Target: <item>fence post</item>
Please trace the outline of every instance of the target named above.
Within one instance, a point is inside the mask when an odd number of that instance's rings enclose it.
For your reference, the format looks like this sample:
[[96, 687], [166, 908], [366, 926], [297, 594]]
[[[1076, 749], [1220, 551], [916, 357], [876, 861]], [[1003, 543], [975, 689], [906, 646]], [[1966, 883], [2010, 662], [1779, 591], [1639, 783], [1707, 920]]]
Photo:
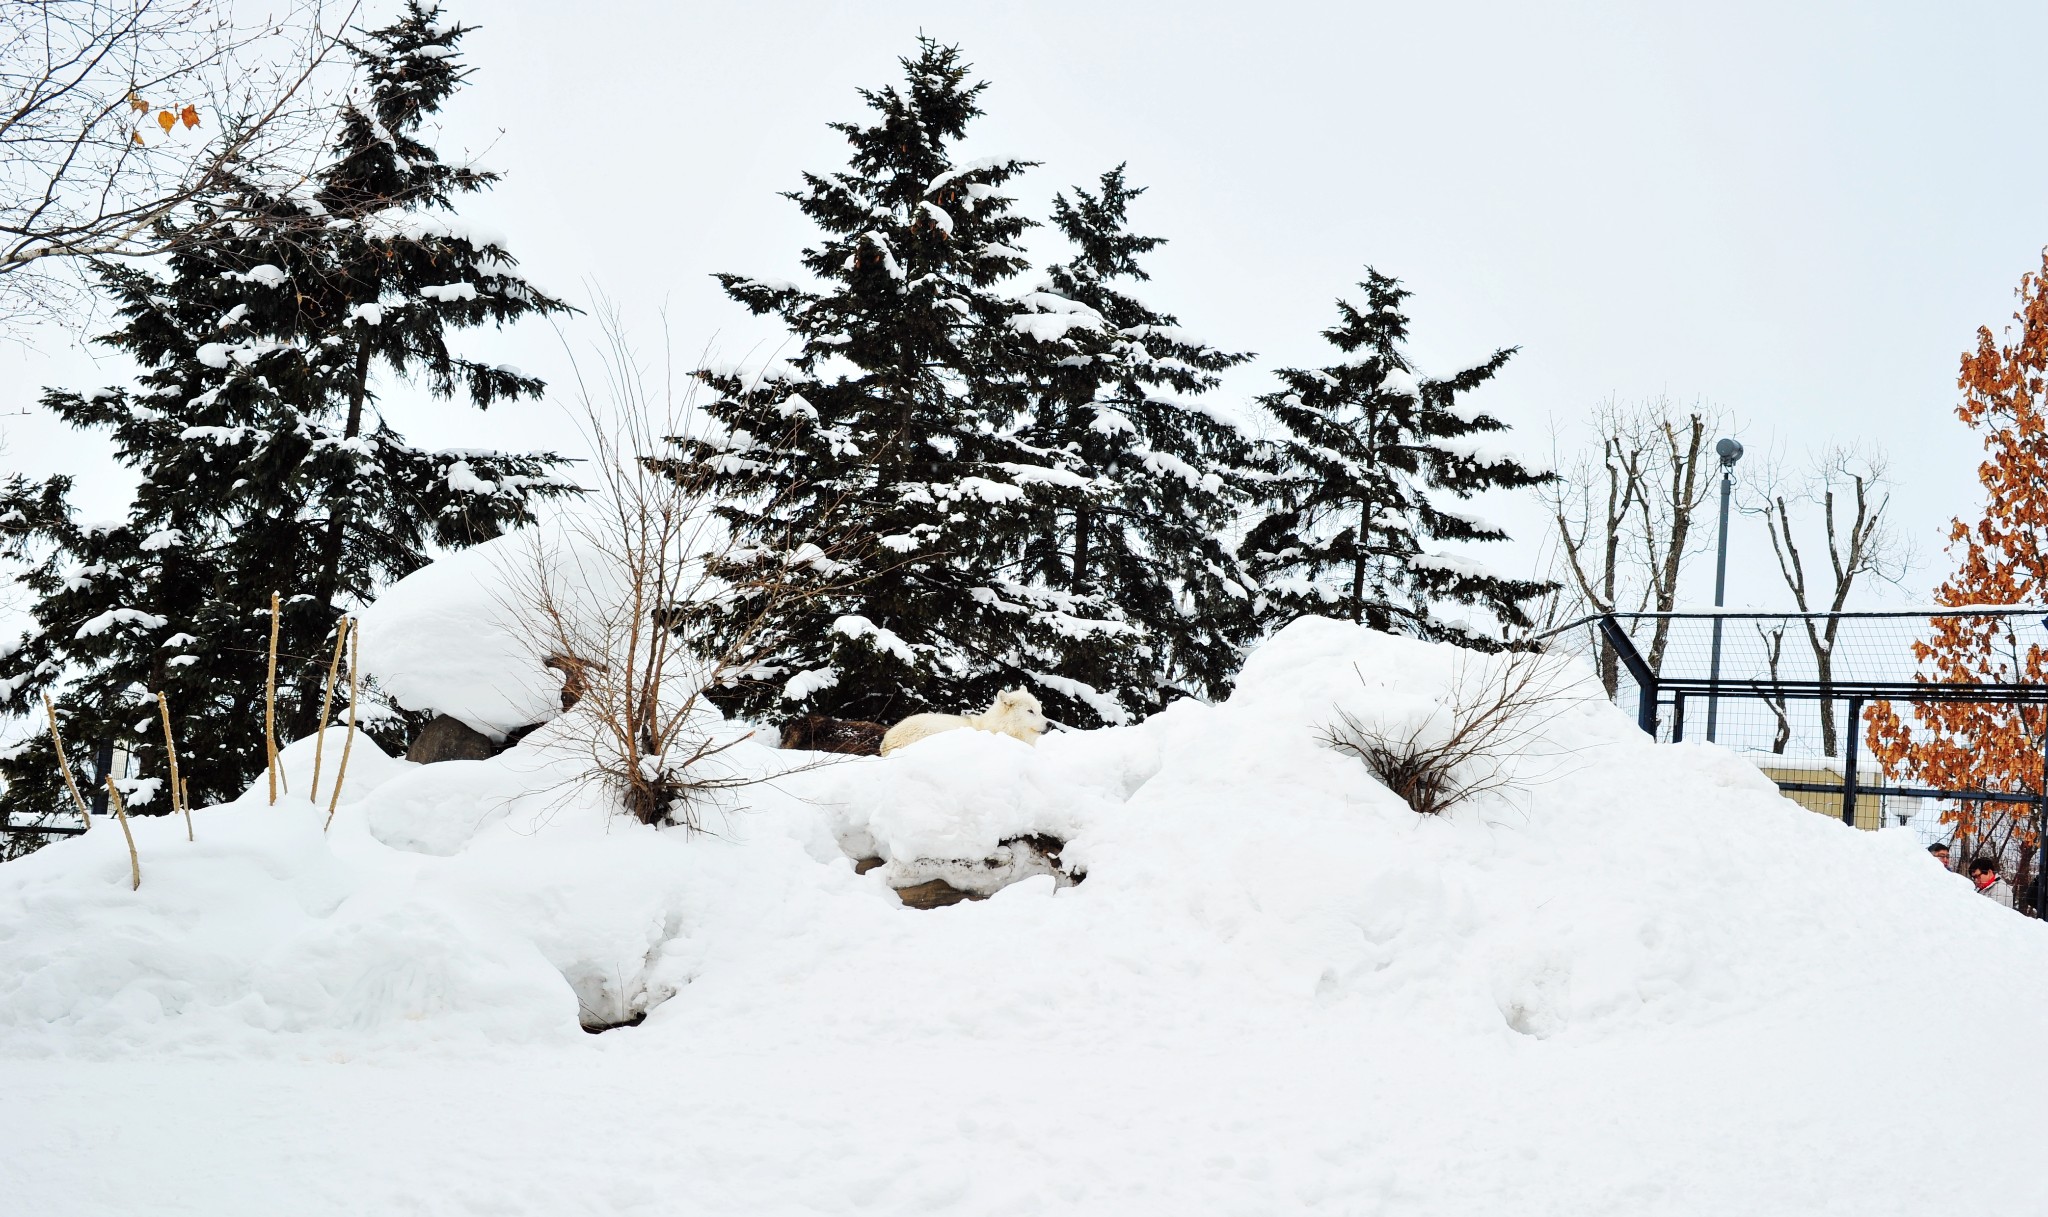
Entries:
[[1598, 628], [1639, 687], [1638, 712], [1638, 726], [1654, 739], [1657, 731], [1657, 703], [1658, 681], [1629, 637], [1611, 613], [1600, 616]]
[[2035, 858], [2035, 872], [2032, 883], [2035, 918], [2048, 920], [2048, 797], [2037, 799], [2036, 810], [2037, 818]]
[[2042, 745], [2043, 771], [2035, 807], [2037, 818], [2035, 860], [2034, 893], [2035, 917], [2048, 921], [2048, 714], [2044, 714]]
[[114, 741], [109, 734], [100, 740], [94, 754], [95, 770], [94, 780], [96, 788], [92, 801], [92, 814], [102, 816], [108, 815], [108, 806], [106, 784], [113, 767]]
[[1686, 704], [1686, 694], [1682, 691], [1674, 694], [1674, 706], [1672, 742], [1680, 742], [1684, 739]]
[[1845, 757], [1843, 783], [1842, 820], [1850, 827], [1855, 827], [1855, 812], [1857, 793], [1857, 764], [1859, 755], [1861, 698], [1851, 697], [1848, 702], [1848, 724], [1850, 728], [1845, 745]]

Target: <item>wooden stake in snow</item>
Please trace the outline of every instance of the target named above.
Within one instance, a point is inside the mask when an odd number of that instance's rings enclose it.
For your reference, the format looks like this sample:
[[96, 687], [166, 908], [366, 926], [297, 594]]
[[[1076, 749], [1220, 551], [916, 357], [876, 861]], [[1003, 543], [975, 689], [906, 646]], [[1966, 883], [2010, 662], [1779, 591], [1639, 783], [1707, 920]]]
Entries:
[[43, 694], [48, 716], [50, 731], [58, 763], [66, 785], [88, 831], [91, 825], [90, 813], [74, 781], [62, 743], [53, 704], [48, 695]]
[[126, 841], [131, 863], [131, 890], [139, 890], [140, 878], [139, 857], [122, 800], [113, 776], [109, 774], [106, 780], [112, 803]]
[[188, 831], [188, 842], [193, 841], [194, 837], [189, 805], [184, 802], [182, 783], [179, 774], [178, 761], [166, 696], [160, 690], [158, 698], [166, 744], [170, 781], [170, 791], [173, 813], [183, 812]]
[[274, 806], [279, 794], [279, 770], [275, 728], [275, 705], [276, 667], [280, 625], [279, 594], [274, 591], [271, 600], [271, 626], [265, 701], [266, 763], [270, 804]]
[[325, 732], [329, 724], [331, 703], [337, 680], [338, 672], [344, 646], [350, 631], [350, 618], [344, 617], [337, 622], [335, 643], [325, 687], [316, 737], [315, 756], [309, 799], [317, 803], [321, 771]]
[[323, 827], [323, 833], [331, 827], [342, 788], [357, 723], [359, 652], [359, 626], [352, 623], [348, 630], [350, 655], [349, 662], [349, 711], [346, 737], [331, 796], [328, 816]]

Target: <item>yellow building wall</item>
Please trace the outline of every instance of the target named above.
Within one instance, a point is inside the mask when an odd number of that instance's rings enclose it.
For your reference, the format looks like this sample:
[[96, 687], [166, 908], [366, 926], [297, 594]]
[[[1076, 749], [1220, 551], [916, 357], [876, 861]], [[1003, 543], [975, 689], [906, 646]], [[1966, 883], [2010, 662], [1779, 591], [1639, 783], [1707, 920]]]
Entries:
[[[1840, 820], [1842, 805], [1842, 776], [1838, 769], [1821, 768], [1810, 763], [1794, 764], [1774, 764], [1768, 759], [1758, 759], [1757, 764], [1762, 773], [1773, 780], [1829, 784], [1833, 791], [1784, 791], [1782, 796], [1808, 810]], [[1882, 796], [1881, 788], [1873, 788], [1859, 779], [1854, 828], [1874, 830], [1883, 827], [1887, 800]]]

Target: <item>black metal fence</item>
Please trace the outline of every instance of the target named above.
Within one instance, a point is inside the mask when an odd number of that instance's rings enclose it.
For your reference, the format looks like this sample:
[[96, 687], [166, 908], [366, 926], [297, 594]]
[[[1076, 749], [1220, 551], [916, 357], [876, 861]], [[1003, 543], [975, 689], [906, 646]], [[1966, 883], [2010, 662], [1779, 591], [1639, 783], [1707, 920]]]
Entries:
[[[40, 813], [0, 811], [0, 862], [31, 852], [55, 837], [81, 835], [89, 830], [90, 824], [68, 807], [58, 811]], [[89, 800], [97, 792], [94, 813], [105, 815], [104, 775], [111, 773], [117, 781], [133, 775], [133, 759], [130, 754], [110, 746], [93, 759], [94, 768], [78, 773], [74, 779], [86, 785]]]
[[[1544, 636], [1592, 657], [1617, 704], [1634, 712], [1641, 729], [1664, 741], [1709, 740], [1747, 754], [1794, 801], [1859, 828], [1911, 826], [1924, 840], [1997, 857], [2028, 910], [2048, 917], [2048, 879], [2037, 843], [2048, 839], [2048, 797], [2041, 785], [2048, 768], [2048, 684], [2026, 677], [2048, 653], [2048, 608], [1998, 607], [1955, 612], [1926, 610], [1827, 614], [1716, 612], [1608, 614], [1573, 622]], [[2000, 776], [1976, 789], [1938, 788], [1889, 779], [1864, 746], [1868, 713], [1881, 702], [1908, 719], [1914, 706], [1941, 703], [1981, 707], [1987, 720], [2016, 715], [2026, 722], [2043, 767]], [[2012, 658], [2003, 679], [1956, 682], [1935, 680], [1914, 649], [1944, 617], [1994, 631]], [[1955, 808], [1968, 803], [1992, 804], [1997, 815], [1971, 817], [1979, 823], [1995, 821], [2002, 830], [1959, 841]]]

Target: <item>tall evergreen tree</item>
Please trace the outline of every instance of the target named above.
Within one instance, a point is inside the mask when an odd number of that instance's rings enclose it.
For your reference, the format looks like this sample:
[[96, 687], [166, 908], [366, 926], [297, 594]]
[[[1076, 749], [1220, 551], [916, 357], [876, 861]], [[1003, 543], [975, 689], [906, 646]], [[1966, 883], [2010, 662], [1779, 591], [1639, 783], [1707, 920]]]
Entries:
[[1149, 277], [1139, 260], [1166, 240], [1129, 231], [1128, 207], [1144, 188], [1130, 186], [1120, 165], [1101, 176], [1095, 192], [1080, 187], [1054, 198], [1054, 223], [1070, 242], [1072, 255], [1049, 270], [1042, 292], [1024, 297], [1036, 314], [1024, 324], [1042, 343], [1036, 407], [1024, 433], [1031, 444], [1075, 476], [1047, 485], [1050, 509], [1031, 545], [1033, 566], [1048, 585], [1090, 606], [1092, 614], [1130, 622], [1143, 636], [1076, 639], [1060, 670], [1116, 697], [1122, 711], [1145, 713], [1158, 709], [1175, 690], [1213, 697], [1226, 691], [1253, 622], [1253, 579], [1240, 563], [1226, 534], [1247, 505], [1242, 474], [1250, 444], [1232, 420], [1204, 396], [1219, 385], [1218, 373], [1249, 358], [1205, 345], [1130, 292]]
[[691, 627], [710, 647], [725, 651], [746, 636], [754, 664], [718, 696], [730, 709], [769, 717], [810, 711], [877, 720], [931, 707], [954, 709], [988, 701], [1001, 687], [1036, 682], [1055, 714], [1088, 715], [1086, 694], [1045, 668], [1072, 638], [1137, 631], [1040, 585], [1025, 568], [1024, 544], [1035, 522], [1031, 492], [1071, 476], [1021, 435], [1028, 376], [1040, 357], [1022, 303], [1002, 290], [1027, 264], [1014, 243], [1029, 225], [1002, 190], [1028, 163], [1002, 157], [956, 164], [952, 150], [977, 115], [986, 83], [970, 83], [958, 50], [923, 38], [901, 85], [862, 91], [868, 120], [833, 124], [853, 148], [846, 171], [805, 175], [805, 188], [789, 195], [822, 235], [801, 257], [816, 286], [727, 274], [718, 276], [728, 295], [757, 314], [777, 316], [793, 337], [792, 356], [768, 369], [706, 369], [714, 434], [691, 448], [696, 468], [706, 470], [738, 547], [721, 570], [740, 589], [791, 584], [773, 603], [743, 592], [713, 604]]
[[[262, 703], [271, 592], [284, 596], [278, 702], [286, 737], [312, 730], [336, 618], [383, 583], [425, 563], [433, 546], [465, 546], [529, 519], [536, 499], [566, 491], [554, 455], [424, 450], [405, 441], [380, 410], [378, 388], [408, 383], [479, 406], [541, 392], [539, 380], [452, 353], [446, 331], [564, 309], [521, 279], [502, 240], [471, 231], [452, 214], [458, 197], [490, 187], [495, 175], [442, 161], [418, 131], [467, 74], [454, 49], [467, 28], [442, 22], [438, 8], [410, 3], [395, 24], [364, 33], [352, 46], [364, 84], [342, 111], [335, 147], [307, 184], [284, 192], [245, 178], [232, 204], [257, 222], [207, 227], [158, 273], [130, 268], [105, 273], [123, 324], [102, 340], [145, 368], [136, 389], [47, 393], [44, 404], [77, 428], [110, 432], [118, 461], [138, 471], [140, 486], [122, 522], [86, 526], [72, 520], [65, 477], [36, 486], [16, 478], [0, 497], [0, 534], [33, 563], [25, 581], [35, 594], [35, 629], [0, 665], [0, 703], [12, 712], [39, 711], [38, 693], [56, 693], [72, 748], [101, 751], [116, 741], [152, 773], [163, 773], [153, 693], [166, 691], [179, 723], [180, 764], [196, 800], [231, 796], [263, 767]], [[36, 739], [0, 763], [0, 807], [43, 811], [66, 798], [46, 740]]]
[[1473, 560], [1432, 550], [1432, 544], [1506, 540], [1501, 528], [1445, 505], [1444, 498], [1463, 500], [1487, 490], [1526, 487], [1549, 479], [1485, 439], [1508, 429], [1503, 421], [1462, 404], [1460, 397], [1490, 380], [1515, 352], [1511, 347], [1446, 378], [1419, 377], [1403, 352], [1408, 326], [1400, 283], [1368, 267], [1363, 308], [1338, 300], [1339, 322], [1322, 334], [1343, 356], [1321, 369], [1282, 369], [1283, 389], [1258, 399], [1284, 431], [1267, 452], [1264, 501], [1241, 546], [1269, 597], [1268, 620], [1277, 626], [1305, 613], [1344, 617], [1384, 630], [1480, 645], [1497, 640], [1498, 629], [1437, 615], [1444, 602], [1484, 609], [1498, 628], [1530, 625], [1527, 603], [1551, 585], [1498, 575]]

